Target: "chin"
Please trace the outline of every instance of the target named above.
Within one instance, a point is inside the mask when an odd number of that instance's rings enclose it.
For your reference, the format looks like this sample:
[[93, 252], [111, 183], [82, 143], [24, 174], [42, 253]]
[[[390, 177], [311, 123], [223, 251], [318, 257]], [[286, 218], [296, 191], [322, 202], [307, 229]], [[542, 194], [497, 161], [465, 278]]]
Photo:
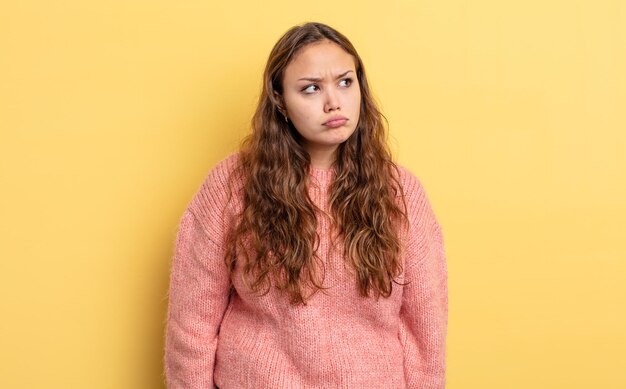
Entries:
[[345, 142], [349, 139], [352, 133], [348, 133], [350, 134], [345, 134], [341, 136], [333, 137], [332, 139], [328, 139], [327, 141], [329, 146], [332, 145], [336, 146]]

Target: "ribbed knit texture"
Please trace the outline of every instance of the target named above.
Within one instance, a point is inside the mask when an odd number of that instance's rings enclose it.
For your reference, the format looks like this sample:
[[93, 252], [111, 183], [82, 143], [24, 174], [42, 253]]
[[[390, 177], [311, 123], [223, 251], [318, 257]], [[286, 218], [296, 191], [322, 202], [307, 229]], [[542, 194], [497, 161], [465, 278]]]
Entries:
[[[407, 170], [401, 167], [401, 181], [406, 197], [410, 227], [407, 234], [402, 233], [404, 273], [397, 281], [406, 285], [394, 285], [390, 298], [360, 297], [354, 278], [342, 256], [343, 244], [331, 249], [328, 240], [330, 229], [328, 216], [318, 215], [318, 231], [321, 241], [318, 253], [325, 266], [324, 291], [318, 291], [305, 306], [291, 306], [286, 296], [273, 289], [264, 297], [249, 293], [236, 269], [232, 282], [235, 291], [229, 296], [231, 282], [223, 261], [227, 227], [242, 208], [241, 199], [235, 196], [228, 202], [227, 180], [239, 160], [239, 154], [232, 154], [212, 169], [182, 215], [176, 240], [171, 272], [165, 346], [165, 372], [168, 389], [214, 388], [216, 384], [221, 389], [272, 388], [400, 388], [440, 389], [445, 387], [445, 351], [448, 314], [447, 271], [442, 232], [420, 181]], [[335, 171], [311, 168], [310, 198], [323, 210], [329, 211], [327, 192]]]

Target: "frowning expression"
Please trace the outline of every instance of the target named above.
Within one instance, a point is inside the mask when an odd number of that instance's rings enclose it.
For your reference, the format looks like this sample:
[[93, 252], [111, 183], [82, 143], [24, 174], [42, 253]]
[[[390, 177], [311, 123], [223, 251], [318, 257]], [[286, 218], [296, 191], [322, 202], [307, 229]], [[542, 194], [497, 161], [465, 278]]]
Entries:
[[338, 145], [346, 141], [354, 132], [359, 120], [361, 95], [355, 67], [355, 58], [338, 45], [328, 39], [308, 45], [300, 49], [285, 69], [283, 81], [283, 99], [287, 116], [301, 137], [302, 146], [310, 153], [334, 151]]

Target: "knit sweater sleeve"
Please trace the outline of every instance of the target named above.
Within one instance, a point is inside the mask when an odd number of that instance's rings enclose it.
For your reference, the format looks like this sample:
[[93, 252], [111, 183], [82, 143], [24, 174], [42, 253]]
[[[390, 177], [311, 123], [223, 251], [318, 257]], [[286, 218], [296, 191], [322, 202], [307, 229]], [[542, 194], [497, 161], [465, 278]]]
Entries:
[[222, 164], [213, 169], [188, 206], [180, 220], [171, 267], [167, 319], [165, 335], [165, 356], [164, 361], [166, 382], [169, 389], [184, 389], [214, 388], [213, 375], [219, 328], [228, 303], [230, 288], [230, 282], [224, 260], [224, 220], [226, 196], [224, 188], [226, 177]]
[[409, 172], [405, 187], [410, 225], [405, 251], [405, 280], [408, 284], [404, 286], [400, 316], [400, 337], [404, 351], [404, 366], [407, 388], [432, 389], [441, 389], [445, 388], [446, 352], [446, 341], [448, 314], [447, 268], [442, 231], [424, 190], [419, 180]]

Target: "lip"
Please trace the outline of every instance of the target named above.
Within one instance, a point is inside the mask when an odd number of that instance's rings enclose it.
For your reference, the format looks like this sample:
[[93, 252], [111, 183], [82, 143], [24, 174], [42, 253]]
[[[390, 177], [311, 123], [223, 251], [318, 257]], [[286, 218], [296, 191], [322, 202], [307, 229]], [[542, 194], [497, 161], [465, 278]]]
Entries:
[[329, 119], [329, 120], [322, 124], [325, 126], [333, 128], [338, 127], [343, 125], [347, 122], [347, 118], [343, 116], [334, 116]]

